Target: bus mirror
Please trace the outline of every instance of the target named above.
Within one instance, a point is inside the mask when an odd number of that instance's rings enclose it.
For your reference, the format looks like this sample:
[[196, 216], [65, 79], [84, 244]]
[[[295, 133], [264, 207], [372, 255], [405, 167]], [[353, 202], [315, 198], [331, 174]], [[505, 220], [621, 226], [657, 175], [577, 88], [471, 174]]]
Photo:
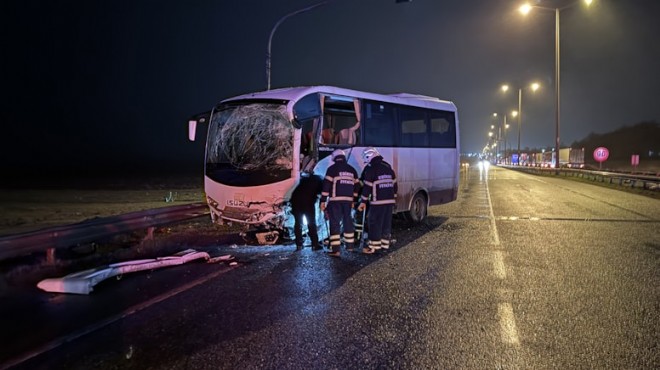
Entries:
[[188, 129], [189, 140], [191, 141], [195, 141], [196, 127], [197, 121], [195, 120], [189, 120], [188, 123]]
[[303, 122], [310, 120], [312, 118], [319, 117], [321, 114], [321, 109], [320, 102], [318, 94], [311, 94], [306, 96], [301, 99], [295, 104], [293, 108], [294, 120], [294, 126], [297, 128], [301, 128]]
[[191, 141], [195, 141], [196, 133], [196, 129], [197, 123], [206, 123], [210, 117], [211, 112], [209, 111], [207, 112], [201, 113], [189, 118], [188, 123], [188, 132], [189, 140]]

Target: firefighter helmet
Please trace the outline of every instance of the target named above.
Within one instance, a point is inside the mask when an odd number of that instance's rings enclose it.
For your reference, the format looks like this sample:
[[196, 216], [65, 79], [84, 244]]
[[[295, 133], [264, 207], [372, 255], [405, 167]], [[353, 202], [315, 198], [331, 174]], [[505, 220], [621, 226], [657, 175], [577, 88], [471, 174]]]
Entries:
[[364, 150], [362, 154], [362, 157], [365, 163], [370, 163], [371, 159], [377, 156], [381, 156], [377, 149], [373, 147], [369, 147]]
[[344, 156], [346, 155], [344, 151], [340, 149], [336, 149], [336, 150], [332, 152], [332, 157], [333, 161], [339, 156]]

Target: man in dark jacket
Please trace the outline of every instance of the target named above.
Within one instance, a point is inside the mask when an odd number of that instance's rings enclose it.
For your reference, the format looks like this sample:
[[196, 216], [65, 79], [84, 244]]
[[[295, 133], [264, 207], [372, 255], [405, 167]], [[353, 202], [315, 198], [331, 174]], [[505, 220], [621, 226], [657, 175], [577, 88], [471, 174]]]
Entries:
[[345, 154], [342, 150], [338, 149], [331, 154], [334, 162], [327, 170], [323, 183], [320, 206], [322, 211], [327, 211], [330, 225], [330, 235], [329, 239], [331, 251], [329, 255], [335, 257], [340, 257], [341, 236], [342, 226], [343, 224], [343, 234], [346, 250], [353, 251], [355, 240], [355, 231], [351, 214], [354, 199], [357, 195], [359, 187], [359, 182], [357, 172], [347, 161]]
[[375, 148], [371, 147], [363, 150], [363, 160], [367, 164], [363, 171], [362, 178], [364, 183], [362, 189], [358, 210], [362, 212], [366, 207], [366, 203], [369, 202], [368, 219], [368, 233], [369, 245], [363, 248], [363, 253], [370, 254], [379, 249], [388, 249], [390, 244], [392, 215], [395, 204], [398, 189], [395, 172]]
[[321, 249], [317, 230], [315, 206], [322, 189], [322, 184], [323, 180], [318, 176], [311, 173], [302, 172], [299, 184], [292, 193], [290, 201], [295, 222], [294, 227], [296, 250], [301, 250], [303, 247], [303, 216], [307, 221], [308, 234], [310, 238], [312, 251]]

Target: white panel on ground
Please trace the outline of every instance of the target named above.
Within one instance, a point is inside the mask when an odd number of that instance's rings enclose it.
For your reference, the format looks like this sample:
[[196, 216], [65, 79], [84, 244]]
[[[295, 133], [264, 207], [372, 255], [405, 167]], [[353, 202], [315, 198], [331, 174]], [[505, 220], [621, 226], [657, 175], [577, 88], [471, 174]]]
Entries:
[[36, 286], [45, 291], [52, 292], [82, 294], [89, 294], [95, 285], [108, 278], [133, 272], [156, 269], [169, 266], [180, 265], [193, 260], [202, 259], [209, 260], [210, 256], [205, 252], [200, 252], [192, 249], [188, 249], [171, 256], [147, 259], [128, 261], [104, 266], [75, 273], [59, 278], [51, 278], [40, 281]]

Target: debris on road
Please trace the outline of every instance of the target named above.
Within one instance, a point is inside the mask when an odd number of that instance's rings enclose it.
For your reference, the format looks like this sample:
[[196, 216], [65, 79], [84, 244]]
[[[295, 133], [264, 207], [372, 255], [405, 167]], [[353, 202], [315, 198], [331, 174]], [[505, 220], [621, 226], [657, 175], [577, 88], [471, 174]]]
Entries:
[[213, 257], [208, 259], [207, 263], [214, 263], [226, 261], [230, 261], [234, 259], [235, 258], [231, 255], [222, 255], [224, 256]]
[[97, 284], [106, 279], [128, 273], [147, 270], [152, 270], [170, 266], [179, 265], [202, 258], [208, 261], [210, 257], [207, 252], [202, 252], [191, 249], [187, 249], [171, 256], [128, 261], [112, 264], [67, 275], [60, 278], [51, 278], [40, 281], [37, 285], [38, 288], [48, 292], [68, 293], [79, 294], [88, 294], [93, 291], [93, 287]]

